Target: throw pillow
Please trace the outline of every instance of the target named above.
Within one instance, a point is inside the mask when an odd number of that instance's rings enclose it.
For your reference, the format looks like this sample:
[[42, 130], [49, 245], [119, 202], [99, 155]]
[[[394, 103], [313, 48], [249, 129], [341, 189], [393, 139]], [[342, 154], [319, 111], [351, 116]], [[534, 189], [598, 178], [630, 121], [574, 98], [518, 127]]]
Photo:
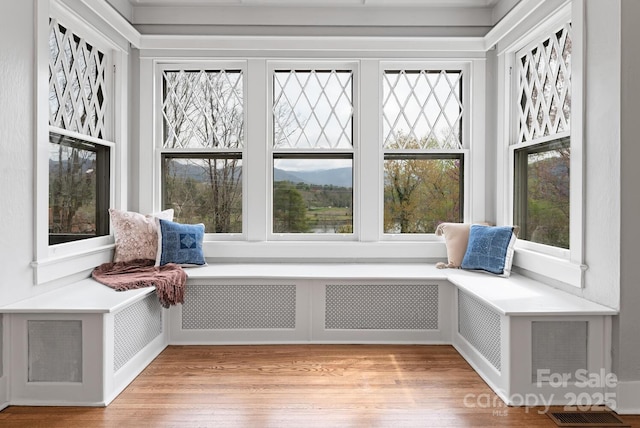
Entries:
[[466, 252], [471, 224], [461, 223], [445, 223], [440, 224], [436, 229], [435, 234], [438, 236], [444, 236], [447, 252], [448, 264], [442, 267], [455, 268], [459, 268]]
[[517, 229], [511, 226], [486, 226], [473, 224], [470, 228], [468, 245], [461, 266], [462, 269], [481, 270], [501, 276], [508, 277], [510, 274], [513, 257], [514, 247], [516, 239]]
[[110, 218], [115, 240], [115, 253], [113, 262], [125, 262], [138, 259], [146, 259], [155, 260], [157, 252], [157, 233], [156, 224], [154, 218], [160, 218], [172, 221], [174, 212], [172, 208], [155, 214], [143, 215], [139, 213], [119, 210], [111, 208], [109, 211]]
[[174, 263], [184, 267], [205, 265], [206, 263], [203, 252], [203, 241], [205, 228], [204, 224], [183, 224], [161, 219], [157, 219], [158, 250], [156, 260], [156, 266], [162, 266], [169, 263]]

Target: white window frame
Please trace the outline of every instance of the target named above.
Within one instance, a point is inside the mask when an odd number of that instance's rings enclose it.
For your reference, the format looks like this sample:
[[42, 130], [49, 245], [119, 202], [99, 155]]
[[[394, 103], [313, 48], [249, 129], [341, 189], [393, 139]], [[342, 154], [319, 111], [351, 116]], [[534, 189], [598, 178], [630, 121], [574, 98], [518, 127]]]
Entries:
[[[382, 204], [379, 184], [383, 161], [380, 144], [381, 128], [380, 124], [381, 62], [467, 64], [470, 69], [469, 111], [470, 143], [474, 148], [469, 153], [466, 196], [470, 199], [466, 204], [470, 221], [483, 221], [493, 218], [495, 211], [485, 196], [494, 192], [485, 185], [493, 182], [486, 175], [486, 163], [491, 157], [485, 152], [486, 126], [485, 122], [486, 74], [486, 49], [482, 38], [472, 38], [461, 43], [455, 38], [445, 38], [437, 42], [423, 38], [338, 40], [331, 37], [276, 38], [250, 37], [215, 37], [187, 36], [178, 38], [167, 36], [141, 36], [140, 48], [138, 124], [133, 161], [133, 190], [139, 201], [137, 209], [144, 213], [160, 210], [157, 166], [160, 162], [149, 154], [156, 149], [156, 65], [171, 62], [229, 60], [247, 61], [246, 111], [247, 115], [246, 141], [248, 154], [244, 174], [247, 184], [247, 211], [246, 239], [242, 241], [213, 241], [205, 239], [203, 247], [206, 258], [218, 261], [340, 261], [353, 260], [419, 262], [440, 260], [447, 257], [444, 240], [440, 237], [426, 235], [426, 240], [384, 240], [382, 234]], [[288, 236], [278, 240], [271, 236], [270, 193], [271, 160], [269, 152], [271, 97], [269, 86], [269, 68], [272, 63], [306, 68], [314, 64], [324, 65], [345, 62], [357, 64], [358, 94], [354, 101], [358, 113], [354, 116], [357, 148], [354, 157], [354, 236], [347, 239], [294, 239]], [[415, 49], [408, 54], [407, 43]]]
[[[36, 155], [34, 172], [36, 193], [35, 200], [35, 237], [34, 260], [31, 264], [34, 270], [34, 285], [70, 280], [77, 276], [84, 276], [97, 265], [112, 260], [114, 241], [113, 234], [53, 245], [49, 245], [48, 215], [49, 199], [49, 132], [55, 132], [110, 147], [110, 187], [109, 206], [126, 206], [126, 166], [124, 162], [127, 145], [127, 112], [128, 46], [121, 40], [115, 40], [101, 32], [108, 29], [104, 22], [95, 25], [61, 2], [54, 0], [49, 3], [39, 1], [36, 8], [36, 65], [38, 72], [35, 85], [36, 101]], [[109, 102], [105, 115], [105, 130], [103, 140], [49, 125], [49, 18], [54, 18], [69, 31], [83, 38], [106, 56], [105, 97]]]
[[[379, 235], [381, 241], [435, 241], [442, 240], [433, 233], [416, 233], [396, 234], [384, 232], [384, 157], [386, 153], [429, 154], [461, 154], [463, 158], [463, 217], [460, 222], [466, 222], [470, 221], [472, 211], [470, 194], [471, 190], [471, 157], [472, 133], [471, 124], [474, 110], [472, 104], [472, 87], [471, 83], [472, 63], [467, 61], [381, 61], [379, 68], [379, 82], [378, 87], [380, 95], [379, 114], [379, 130], [378, 153], [380, 173], [378, 187], [380, 194], [379, 214], [380, 218]], [[383, 121], [383, 85], [384, 73], [387, 70], [460, 70], [462, 74], [462, 100], [463, 108], [461, 137], [463, 148], [448, 150], [388, 150], [384, 148]], [[484, 89], [484, 83], [478, 86]], [[486, 193], [482, 191], [482, 199]]]
[[[360, 126], [359, 109], [360, 90], [359, 67], [358, 61], [316, 61], [294, 60], [296, 61], [268, 61], [267, 68], [268, 107], [267, 111], [268, 117], [267, 162], [269, 189], [267, 196], [268, 227], [267, 240], [272, 241], [355, 241], [359, 239], [360, 200], [359, 160], [360, 143], [359, 130]], [[317, 155], [321, 157], [323, 153], [330, 154], [343, 154], [352, 156], [352, 174], [353, 178], [352, 189], [352, 209], [353, 233], [348, 234], [334, 233], [273, 233], [273, 188], [274, 183], [273, 170], [274, 155], [279, 153], [289, 153]], [[353, 105], [352, 124], [352, 148], [346, 149], [274, 149], [274, 120], [272, 112], [274, 99], [274, 72], [278, 70], [297, 70], [348, 70], [352, 72], [352, 101]]]
[[[584, 58], [584, 6], [582, 1], [574, 1], [566, 4], [507, 48], [501, 53], [504, 79], [503, 98], [504, 136], [502, 146], [506, 153], [502, 160], [507, 165], [502, 165], [504, 181], [502, 185], [504, 206], [503, 217], [509, 225], [513, 223], [514, 203], [514, 173], [515, 151], [529, 145], [570, 136], [571, 157], [570, 162], [570, 249], [565, 249], [518, 239], [515, 247], [514, 266], [548, 278], [553, 281], [568, 284], [579, 288], [583, 287], [585, 266], [584, 261], [583, 239], [584, 233], [584, 170], [583, 165], [584, 139], [583, 135], [584, 119], [583, 99], [585, 90], [583, 80]], [[572, 96], [570, 132], [559, 133], [547, 138], [542, 138], [530, 143], [510, 144], [517, 140], [517, 128], [519, 120], [515, 106], [517, 94], [516, 52], [543, 40], [568, 22], [572, 23], [572, 60], [571, 92]]]
[[[169, 154], [202, 153], [213, 154], [217, 153], [222, 154], [230, 152], [242, 152], [242, 233], [205, 233], [204, 237], [205, 241], [241, 241], [247, 238], [247, 225], [249, 221], [247, 176], [246, 165], [248, 141], [247, 86], [247, 61], [243, 60], [232, 61], [226, 60], [216, 60], [206, 61], [200, 60], [198, 61], [165, 61], [156, 63], [154, 74], [155, 78], [154, 107], [155, 124], [154, 135], [154, 188], [154, 194], [158, 199], [154, 210], [160, 210], [162, 202], [162, 154]], [[163, 98], [162, 100], [163, 71], [172, 69], [183, 70], [202, 70], [206, 69], [223, 70], [241, 70], [242, 74], [243, 93], [244, 139], [242, 150], [232, 149], [191, 149], [187, 148], [169, 149], [163, 147], [163, 125], [164, 121], [162, 113]]]

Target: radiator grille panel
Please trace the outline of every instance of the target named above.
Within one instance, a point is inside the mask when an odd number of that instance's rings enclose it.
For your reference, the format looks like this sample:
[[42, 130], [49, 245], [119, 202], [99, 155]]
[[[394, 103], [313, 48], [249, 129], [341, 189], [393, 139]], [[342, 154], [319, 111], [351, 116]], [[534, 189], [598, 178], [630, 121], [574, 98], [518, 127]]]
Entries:
[[483, 356], [499, 371], [501, 370], [501, 322], [500, 315], [485, 305], [477, 299], [462, 292], [458, 291], [458, 332]]
[[182, 330], [194, 329], [294, 329], [296, 314], [296, 285], [190, 285], [187, 289], [185, 295], [185, 301], [182, 307]]
[[114, 373], [118, 370], [147, 345], [162, 333], [162, 307], [154, 293], [116, 313], [114, 317]]
[[532, 332], [532, 382], [538, 382], [538, 370], [548, 370], [547, 374], [570, 374], [572, 380], [577, 370], [587, 369], [588, 321], [533, 321], [531, 326]]
[[396, 329], [410, 329], [431, 330], [438, 329], [438, 285], [342, 285], [326, 285], [325, 316], [325, 329], [375, 329], [379, 330]]
[[82, 382], [82, 320], [27, 320], [28, 338], [28, 382]]

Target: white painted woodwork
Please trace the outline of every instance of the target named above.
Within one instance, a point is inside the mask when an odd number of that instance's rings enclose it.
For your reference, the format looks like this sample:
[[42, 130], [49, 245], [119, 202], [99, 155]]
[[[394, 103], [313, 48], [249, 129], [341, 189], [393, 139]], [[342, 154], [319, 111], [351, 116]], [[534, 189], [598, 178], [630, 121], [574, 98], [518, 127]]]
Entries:
[[[589, 268], [584, 274], [584, 289], [555, 284], [567, 291], [616, 308], [621, 306], [621, 293], [625, 296], [620, 310], [624, 319], [614, 330], [614, 369], [622, 368], [618, 393], [619, 411], [639, 411], [640, 388], [636, 367], [638, 347], [636, 328], [639, 315], [636, 304], [638, 265], [634, 260], [636, 214], [633, 205], [637, 180], [632, 147], [637, 147], [631, 130], [638, 122], [633, 117], [632, 89], [621, 105], [621, 94], [637, 74], [632, 52], [638, 47], [632, 1], [610, 0], [584, 0], [583, 34], [588, 43], [584, 44], [584, 117], [589, 119], [584, 125], [584, 173], [589, 179], [584, 185], [580, 208], [589, 214], [580, 227]], [[4, 69], [3, 102], [0, 106], [2, 173], [1, 199], [8, 201], [0, 228], [3, 278], [0, 287], [0, 304], [10, 303], [54, 289], [85, 275], [99, 261], [86, 259], [85, 253], [98, 252], [106, 262], [111, 256], [108, 242], [75, 249], [66, 255], [59, 253], [49, 259], [45, 231], [34, 231], [33, 223], [46, 224], [47, 208], [41, 197], [34, 203], [34, 193], [47, 194], [33, 160], [43, 154], [41, 142], [45, 142], [47, 109], [46, 97], [48, 84], [46, 28], [49, 12], [49, 0], [26, 0], [18, 2], [0, 2], [1, 16], [12, 16], [2, 28], [1, 49]], [[483, 60], [487, 51], [497, 45], [498, 65], [495, 75], [489, 68], [485, 79], [498, 81], [496, 100], [482, 107], [498, 111], [497, 120], [485, 122], [488, 136], [495, 127], [500, 138], [508, 138], [509, 130], [504, 121], [504, 108], [510, 98], [502, 83], [508, 80], [503, 53], [523, 35], [531, 34], [533, 25], [542, 22], [567, 1], [522, 0], [517, 4], [512, 0], [501, 0], [480, 17], [496, 24], [486, 36], [463, 42], [431, 37], [421, 44], [411, 41], [413, 49], [401, 50], [387, 39], [345, 43], [352, 51], [335, 51], [333, 57], [348, 57], [357, 51], [364, 58], [376, 59], [381, 53], [371, 46], [382, 46], [386, 54], [405, 59], [418, 54], [428, 58], [459, 57], [456, 51], [469, 58]], [[173, 42], [171, 37], [148, 37], [146, 43], [149, 48], [132, 65], [132, 70], [151, 69], [156, 56], [203, 58], [237, 57], [240, 52], [251, 52], [253, 42], [259, 42], [253, 53], [299, 57], [305, 45], [318, 46], [314, 40], [301, 40], [297, 49], [274, 51], [256, 38], [247, 42], [204, 42], [195, 37], [190, 41]], [[293, 260], [297, 257], [316, 258], [321, 251], [304, 245], [268, 247], [264, 242], [266, 225], [255, 224], [257, 232], [249, 239], [261, 249], [257, 250], [250, 245], [230, 245], [227, 251], [211, 244], [209, 250], [214, 257], [253, 256], [266, 259], [268, 253], [276, 260]], [[89, 26], [102, 29], [111, 24], [109, 39], [130, 42], [135, 48], [143, 45], [141, 34], [104, 1], [64, 2], [84, 6]], [[139, 198], [128, 202], [144, 213], [153, 211], [154, 178], [145, 164], [149, 158], [145, 147], [137, 146], [140, 135], [136, 134], [131, 149], [139, 149], [139, 161], [123, 168], [130, 169], [129, 186], [137, 186]], [[429, 242], [399, 247], [380, 245], [375, 241], [372, 246], [348, 246], [337, 251], [339, 257], [353, 257], [363, 252], [379, 258], [390, 257], [396, 259], [427, 254], [444, 258], [444, 245], [437, 241], [437, 250], [427, 250]], [[498, 223], [506, 223], [504, 198], [511, 190], [502, 184], [508, 180], [508, 156], [500, 145], [494, 160], [489, 154], [485, 165], [477, 167], [477, 174], [483, 174], [483, 168], [496, 168], [499, 186], [485, 190], [491, 195], [483, 199], [490, 205], [495, 198]], [[152, 112], [145, 100], [153, 98], [153, 83], [141, 78], [140, 87], [130, 86], [134, 109], [129, 126], [144, 126], [152, 121]], [[535, 272], [555, 277], [563, 268], [550, 266], [546, 257], [527, 265]], [[9, 371], [6, 366], [0, 381], [0, 408], [7, 400]], [[46, 284], [33, 286], [32, 275], [42, 268], [48, 270]], [[135, 7], [124, 0], [112, 0], [125, 9], [124, 17], [133, 19]], [[569, 275], [583, 270], [579, 263], [569, 268]], [[310, 57], [322, 56], [322, 52], [316, 49], [305, 53]], [[521, 250], [516, 250], [516, 264], [524, 263]], [[8, 329], [5, 316], [5, 356], [8, 348]], [[123, 153], [120, 162], [131, 162], [131, 153]], [[253, 91], [265, 86], [257, 77]], [[254, 196], [265, 194], [258, 185], [253, 192]], [[264, 172], [254, 166], [257, 176], [265, 176]], [[498, 11], [508, 14], [498, 22]], [[619, 43], [627, 41], [622, 55]], [[256, 143], [262, 138], [254, 132]], [[624, 161], [620, 175], [620, 158]], [[33, 268], [29, 263], [38, 260]]]
[[[18, 302], [0, 309], [7, 324], [5, 328], [7, 340], [11, 345], [9, 363], [6, 367], [12, 374], [9, 380], [11, 387], [11, 405], [57, 405], [106, 406], [167, 346], [167, 321], [163, 321], [162, 333], [143, 347], [118, 370], [114, 370], [114, 317], [116, 313], [140, 301], [154, 291], [154, 287], [118, 292], [91, 279], [86, 279], [71, 285]], [[29, 367], [28, 324], [30, 320], [43, 321], [80, 321], [82, 325], [81, 345], [82, 349], [82, 381], [77, 383], [63, 382], [30, 382], [28, 378]], [[132, 329], [138, 328], [133, 324]]]
[[154, 292], [155, 287], [149, 287], [117, 292], [110, 288], [89, 278], [65, 286], [62, 290], [56, 290], [44, 293], [1, 307], [0, 311], [5, 313], [110, 313], [118, 311], [141, 299], [148, 294]]
[[[107, 405], [167, 344], [290, 343], [452, 343], [506, 403], [520, 405], [513, 398], [515, 394], [526, 395], [541, 389], [532, 387], [529, 375], [531, 371], [531, 322], [544, 320], [585, 321], [589, 323], [588, 358], [590, 372], [603, 367], [609, 370], [604, 357], [609, 332], [604, 323], [618, 311], [558, 290], [517, 274], [503, 278], [479, 272], [468, 272], [452, 269], [437, 269], [434, 264], [274, 263], [246, 264], [217, 264], [187, 269], [187, 288], [220, 285], [243, 288], [249, 286], [290, 285], [295, 287], [295, 323], [293, 328], [278, 328], [204, 329], [182, 328], [182, 304], [169, 309], [163, 333], [146, 346], [120, 370], [113, 372], [113, 315], [155, 292], [153, 287], [117, 292], [91, 279], [86, 279], [56, 290], [1, 307], [0, 312], [6, 317], [11, 352], [12, 390], [11, 403], [29, 405]], [[438, 287], [438, 327], [434, 329], [332, 329], [325, 327], [327, 284], [364, 287], [379, 284], [390, 289], [410, 284]], [[28, 320], [78, 320], [82, 321], [83, 383], [30, 382], [25, 378], [28, 371], [27, 328]], [[502, 365], [497, 371], [476, 348], [458, 333], [457, 294], [461, 292], [467, 293], [499, 315], [502, 326], [500, 336]], [[561, 396], [554, 403], [563, 404]]]

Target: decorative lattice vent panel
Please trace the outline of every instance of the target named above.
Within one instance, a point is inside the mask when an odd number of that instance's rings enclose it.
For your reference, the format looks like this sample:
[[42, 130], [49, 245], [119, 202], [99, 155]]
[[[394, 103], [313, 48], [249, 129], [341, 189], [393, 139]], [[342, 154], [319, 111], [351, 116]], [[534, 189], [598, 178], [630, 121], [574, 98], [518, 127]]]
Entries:
[[162, 308], [155, 294], [151, 294], [143, 299], [129, 306], [114, 315], [114, 372], [118, 370], [140, 351], [162, 333]]
[[458, 330], [461, 336], [465, 338], [469, 343], [499, 371], [501, 370], [501, 320], [500, 315], [485, 305], [477, 299], [462, 292], [458, 291]]
[[551, 374], [569, 374], [574, 380], [576, 371], [581, 369], [587, 370], [588, 322], [584, 321], [534, 321], [531, 323], [532, 341], [532, 382], [538, 382], [538, 370], [544, 370], [547, 376]]
[[326, 285], [325, 310], [325, 329], [372, 329], [385, 330], [389, 329], [410, 330], [433, 330], [438, 328], [438, 285], [363, 285], [343, 284], [341, 285]]
[[296, 306], [296, 285], [216, 285], [189, 285], [185, 294], [185, 301], [182, 307], [182, 330], [194, 329], [295, 329]]
[[49, 37], [49, 124], [53, 126], [98, 138], [105, 138], [105, 128], [107, 105], [106, 77], [107, 55], [81, 37], [59, 24], [56, 19], [50, 19]]
[[82, 320], [27, 320], [28, 338], [28, 382], [82, 382], [83, 377], [82, 368], [83, 353], [82, 348]]
[[541, 42], [518, 52], [516, 66], [518, 77], [518, 107], [519, 115], [518, 138], [517, 143], [527, 142], [558, 133], [570, 131], [571, 95], [571, 54], [572, 50], [571, 29], [571, 24], [567, 23], [563, 28]]

